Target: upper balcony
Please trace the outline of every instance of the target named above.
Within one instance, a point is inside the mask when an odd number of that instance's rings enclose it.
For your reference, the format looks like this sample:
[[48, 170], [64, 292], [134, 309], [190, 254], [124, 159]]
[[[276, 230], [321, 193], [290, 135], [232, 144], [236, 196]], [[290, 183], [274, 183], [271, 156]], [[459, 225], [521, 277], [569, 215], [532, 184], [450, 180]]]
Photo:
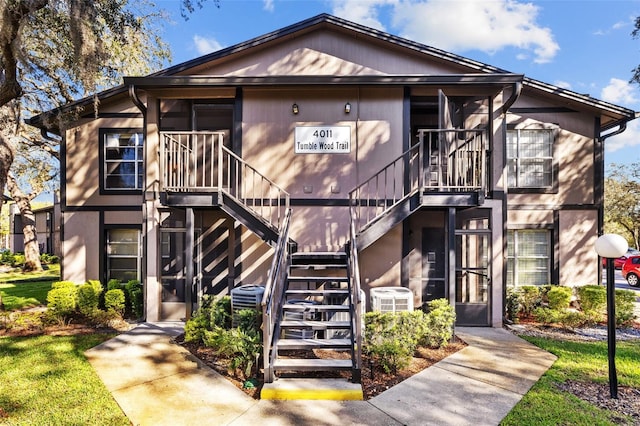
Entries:
[[249, 222], [255, 219], [265, 223], [273, 230], [277, 230], [283, 221], [290, 197], [288, 193], [231, 151], [225, 146], [224, 133], [220, 132], [187, 131], [183, 132], [160, 132], [161, 149], [160, 154], [160, 191], [166, 195], [163, 200], [166, 205], [200, 207], [219, 206], [247, 225], [253, 228]]
[[[350, 192], [350, 202], [357, 232], [361, 234], [371, 228], [377, 228], [360, 246], [365, 247], [420, 207], [468, 207], [482, 205], [487, 187], [488, 138], [486, 129], [420, 129], [418, 133], [418, 142], [382, 169]], [[373, 227], [376, 222], [384, 222], [383, 226]]]

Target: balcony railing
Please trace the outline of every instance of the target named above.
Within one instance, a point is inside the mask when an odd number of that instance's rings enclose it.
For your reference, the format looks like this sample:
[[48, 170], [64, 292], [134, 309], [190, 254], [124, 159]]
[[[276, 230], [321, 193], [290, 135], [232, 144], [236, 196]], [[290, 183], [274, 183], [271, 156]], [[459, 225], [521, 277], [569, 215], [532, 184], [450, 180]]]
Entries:
[[162, 191], [168, 192], [193, 193], [213, 192], [224, 193], [246, 207], [252, 212], [277, 228], [281, 225], [286, 210], [289, 206], [289, 194], [268, 178], [224, 146], [224, 132], [160, 132], [161, 148], [160, 152], [161, 174], [160, 186]]
[[444, 192], [448, 193], [482, 191], [486, 190], [487, 174], [487, 130], [478, 129], [434, 130], [420, 129], [418, 133], [418, 142], [370, 178], [363, 182], [350, 192], [351, 205], [355, 207], [358, 232], [376, 219], [407, 198], [421, 191]]

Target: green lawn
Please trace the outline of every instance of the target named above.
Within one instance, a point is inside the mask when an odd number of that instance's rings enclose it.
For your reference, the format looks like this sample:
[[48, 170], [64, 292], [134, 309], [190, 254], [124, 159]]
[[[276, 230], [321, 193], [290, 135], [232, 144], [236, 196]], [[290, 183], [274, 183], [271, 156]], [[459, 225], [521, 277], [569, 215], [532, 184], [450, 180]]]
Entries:
[[131, 425], [128, 420], [85, 358], [84, 351], [114, 336], [100, 334], [56, 337], [48, 336], [13, 338], [0, 336], [0, 409], [0, 424], [13, 425], [41, 424], [56, 425]]
[[18, 272], [0, 273], [0, 291], [5, 308], [7, 311], [46, 304], [46, 297], [52, 283], [59, 280], [60, 270], [60, 265], [48, 265], [48, 269], [41, 272], [32, 272], [28, 273]]
[[[555, 385], [569, 380], [608, 383], [607, 342], [571, 342], [529, 337], [524, 338], [530, 342], [558, 356], [558, 360], [554, 364], [532, 388], [500, 424], [505, 425], [586, 425], [591, 426], [620, 424], [612, 413], [595, 407], [566, 392], [559, 391]], [[617, 342], [616, 363], [619, 386], [631, 386], [640, 389], [640, 340], [629, 342]], [[629, 425], [634, 423], [629, 419]]]

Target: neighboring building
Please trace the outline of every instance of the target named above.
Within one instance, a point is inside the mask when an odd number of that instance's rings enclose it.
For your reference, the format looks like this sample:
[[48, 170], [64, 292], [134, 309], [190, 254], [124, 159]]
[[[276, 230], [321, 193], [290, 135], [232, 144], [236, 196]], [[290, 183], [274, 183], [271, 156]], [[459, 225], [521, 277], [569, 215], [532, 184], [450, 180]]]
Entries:
[[61, 135], [61, 187], [63, 279], [76, 281], [138, 278], [144, 283], [147, 321], [186, 318], [204, 293], [226, 294], [241, 284], [266, 284], [281, 224], [288, 206], [292, 208], [290, 236], [300, 252], [335, 252], [350, 242], [350, 206], [354, 214], [361, 284], [368, 297], [373, 288], [395, 286], [410, 288], [415, 307], [435, 298], [446, 297], [455, 305], [460, 325], [501, 327], [506, 286], [529, 284], [584, 284], [600, 282], [599, 262], [592, 246], [603, 227], [604, 134], [624, 130], [634, 111], [327, 15], [322, 15], [144, 77], [126, 77], [123, 85], [98, 94], [99, 110], [95, 113], [93, 96], [65, 106], [64, 111], [84, 107], [84, 113], [65, 132], [47, 126], [49, 113], [31, 118], [30, 124]]
[[[59, 217], [61, 217], [60, 206], [56, 198], [53, 205], [40, 208], [33, 209], [35, 220], [39, 249], [41, 254], [45, 253], [58, 256], [61, 254], [60, 228]], [[22, 218], [17, 204], [10, 201], [9, 208], [9, 218], [10, 222], [9, 237], [9, 250], [14, 253], [24, 253], [24, 239]]]

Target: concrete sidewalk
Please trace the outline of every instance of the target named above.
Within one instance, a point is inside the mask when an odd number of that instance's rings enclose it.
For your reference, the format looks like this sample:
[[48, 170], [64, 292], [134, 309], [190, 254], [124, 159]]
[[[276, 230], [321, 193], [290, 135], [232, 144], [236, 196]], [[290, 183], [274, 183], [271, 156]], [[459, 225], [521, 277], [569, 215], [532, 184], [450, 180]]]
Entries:
[[276, 401], [254, 400], [202, 363], [185, 349], [171, 340], [182, 332], [183, 323], [145, 323], [86, 352], [87, 358], [133, 425], [312, 425], [497, 425], [557, 358], [504, 330], [489, 328], [457, 328], [456, 333], [469, 346], [383, 393], [367, 401]]

